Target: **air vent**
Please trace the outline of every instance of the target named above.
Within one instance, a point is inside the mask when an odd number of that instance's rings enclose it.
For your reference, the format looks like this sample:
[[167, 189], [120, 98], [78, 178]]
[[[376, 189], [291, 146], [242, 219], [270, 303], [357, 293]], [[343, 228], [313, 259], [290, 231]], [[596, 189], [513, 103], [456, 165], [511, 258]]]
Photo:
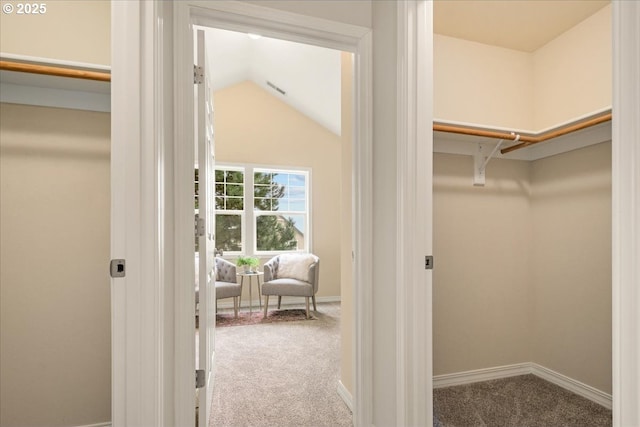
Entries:
[[278, 92], [283, 95], [286, 95], [286, 92], [271, 82], [270, 81], [266, 81], [267, 85]]

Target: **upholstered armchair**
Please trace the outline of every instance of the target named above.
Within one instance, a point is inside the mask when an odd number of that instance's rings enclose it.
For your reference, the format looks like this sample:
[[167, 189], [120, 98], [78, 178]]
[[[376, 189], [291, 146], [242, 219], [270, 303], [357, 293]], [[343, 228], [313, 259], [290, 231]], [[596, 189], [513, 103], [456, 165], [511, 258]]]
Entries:
[[290, 254], [284, 254], [276, 256], [263, 265], [264, 276], [264, 281], [261, 288], [262, 295], [265, 295], [264, 314], [266, 318], [268, 308], [269, 296], [274, 295], [278, 295], [278, 309], [280, 309], [282, 296], [296, 296], [305, 297], [306, 305], [306, 315], [309, 319], [309, 297], [313, 302], [313, 310], [317, 311], [315, 296], [318, 289], [319, 277], [319, 258], [312, 254], [303, 254], [294, 253]]
[[241, 284], [237, 283], [236, 270], [236, 265], [220, 257], [215, 257], [216, 268], [216, 279], [215, 283], [216, 295], [216, 309], [217, 307], [217, 300], [225, 298], [233, 298], [234, 308], [234, 314], [237, 319], [239, 310], [242, 288]]

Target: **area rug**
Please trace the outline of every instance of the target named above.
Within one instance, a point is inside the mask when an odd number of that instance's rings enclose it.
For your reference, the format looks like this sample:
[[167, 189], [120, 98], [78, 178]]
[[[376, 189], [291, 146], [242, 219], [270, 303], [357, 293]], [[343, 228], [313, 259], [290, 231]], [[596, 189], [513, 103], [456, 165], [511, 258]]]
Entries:
[[267, 323], [309, 320], [316, 320], [316, 318], [312, 315], [308, 320], [306, 317], [306, 311], [303, 309], [284, 309], [280, 310], [269, 310], [265, 319], [263, 316], [263, 310], [254, 311], [250, 316], [249, 312], [238, 312], [238, 318], [234, 317], [233, 312], [225, 313], [220, 313], [216, 315], [216, 327], [251, 325]]

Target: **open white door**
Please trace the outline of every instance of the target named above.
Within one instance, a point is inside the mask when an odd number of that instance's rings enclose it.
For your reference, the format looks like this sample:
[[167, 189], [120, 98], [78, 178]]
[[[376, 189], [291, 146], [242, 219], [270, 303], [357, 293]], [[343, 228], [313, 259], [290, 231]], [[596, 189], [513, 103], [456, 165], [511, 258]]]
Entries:
[[205, 39], [204, 30], [197, 30], [196, 87], [196, 122], [197, 154], [199, 173], [199, 200], [197, 224], [197, 237], [199, 245], [199, 270], [198, 274], [199, 292], [199, 355], [197, 368], [203, 376], [204, 383], [198, 395], [199, 412], [198, 419], [198, 427], [204, 427], [208, 426], [213, 387], [214, 341], [215, 323], [215, 255], [214, 166], [213, 111], [213, 102], [210, 81], [207, 77]]

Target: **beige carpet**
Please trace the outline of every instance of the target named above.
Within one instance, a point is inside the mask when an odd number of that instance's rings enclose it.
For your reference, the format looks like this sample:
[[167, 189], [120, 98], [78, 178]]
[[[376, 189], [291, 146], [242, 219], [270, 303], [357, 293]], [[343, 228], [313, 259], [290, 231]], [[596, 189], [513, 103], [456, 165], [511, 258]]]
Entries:
[[339, 303], [318, 303], [318, 312], [313, 313], [316, 320], [302, 320], [216, 328], [216, 365], [212, 412], [209, 425], [213, 427], [266, 426], [306, 426], [310, 427], [333, 426], [352, 426], [352, 417], [350, 411], [337, 393], [339, 374], [340, 347], [339, 330], [340, 308]]
[[612, 426], [612, 416], [611, 411], [595, 403], [533, 375], [524, 375], [509, 378], [436, 389], [434, 391], [434, 415], [442, 427], [505, 426], [527, 427], [531, 426], [548, 427], [579, 427]]

